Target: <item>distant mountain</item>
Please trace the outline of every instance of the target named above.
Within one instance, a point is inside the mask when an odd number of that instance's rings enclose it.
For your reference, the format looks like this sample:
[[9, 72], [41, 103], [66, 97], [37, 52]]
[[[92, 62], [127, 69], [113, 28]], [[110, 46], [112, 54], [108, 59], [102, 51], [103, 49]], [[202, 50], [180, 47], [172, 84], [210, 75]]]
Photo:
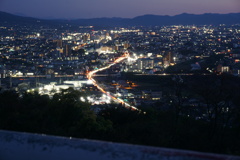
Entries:
[[18, 16], [11, 14], [3, 12], [0, 12], [0, 23], [8, 22], [9, 23], [56, 23], [64, 23], [80, 25], [107, 26], [105, 27], [126, 26], [151, 26], [174, 25], [180, 25], [178, 24], [187, 25], [206, 25], [229, 24], [240, 24], [240, 13], [220, 14], [212, 14], [208, 13], [199, 15], [185, 13], [178, 15], [174, 16], [170, 16], [164, 15], [166, 16], [156, 15], [146, 15], [140, 16], [133, 18], [96, 18], [88, 19], [66, 20], [44, 20], [35, 18]]
[[26, 25], [30, 24], [34, 25], [41, 24], [53, 24], [56, 23], [52, 20], [45, 20], [36, 18], [28, 17], [21, 16], [8, 13], [0, 11], [0, 24], [17, 24]]
[[92, 25], [97, 26], [101, 25], [106, 26], [152, 26], [173, 25], [180, 25], [178, 24], [187, 25], [207, 25], [228, 24], [240, 24], [240, 13], [222, 14], [203, 14], [199, 15], [183, 13], [183, 14], [178, 15], [174, 16], [170, 16], [164, 15], [166, 16], [154, 15], [145, 15], [136, 17], [131, 19], [127, 18], [102, 18], [86, 19], [82, 19], [74, 20], [71, 22], [77, 24], [82, 25]]
[[29, 17], [25, 17], [11, 14], [4, 12], [0, 12], [0, 20], [1, 24], [3, 22], [7, 22], [12, 23], [10, 22], [15, 22], [17, 23], [22, 21], [23, 22], [34, 22], [38, 20], [39, 19]]
[[158, 25], [176, 25], [180, 24], [185, 25], [194, 25], [192, 24], [199, 25], [208, 25], [213, 24], [211, 25], [224, 24], [233, 24], [240, 23], [240, 13], [222, 14], [203, 14], [199, 15], [183, 13], [183, 14], [178, 15], [174, 16], [164, 16], [150, 15], [146, 15], [133, 18], [133, 22], [136, 24], [141, 25], [153, 25], [151, 26]]

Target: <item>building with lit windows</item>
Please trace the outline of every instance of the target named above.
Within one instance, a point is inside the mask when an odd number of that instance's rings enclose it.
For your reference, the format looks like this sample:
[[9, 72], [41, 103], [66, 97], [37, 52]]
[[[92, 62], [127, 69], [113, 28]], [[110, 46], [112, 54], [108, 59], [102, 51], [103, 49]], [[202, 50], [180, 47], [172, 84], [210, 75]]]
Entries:
[[153, 69], [154, 65], [154, 59], [148, 58], [141, 58], [140, 60], [139, 58], [137, 62], [138, 66], [138, 70], [141, 71], [145, 70], [146, 69]]

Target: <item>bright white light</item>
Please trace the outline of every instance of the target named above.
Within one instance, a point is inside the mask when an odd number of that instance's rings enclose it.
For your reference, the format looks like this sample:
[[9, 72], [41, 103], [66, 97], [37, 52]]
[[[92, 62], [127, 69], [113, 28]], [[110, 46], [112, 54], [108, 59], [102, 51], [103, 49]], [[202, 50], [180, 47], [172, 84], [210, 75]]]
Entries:
[[100, 104], [99, 101], [96, 101], [95, 104], [98, 104], [96, 105]]
[[80, 97], [80, 100], [83, 102], [87, 101], [85, 100], [84, 97]]
[[87, 83], [88, 84], [93, 84], [93, 81], [92, 80], [88, 80]]

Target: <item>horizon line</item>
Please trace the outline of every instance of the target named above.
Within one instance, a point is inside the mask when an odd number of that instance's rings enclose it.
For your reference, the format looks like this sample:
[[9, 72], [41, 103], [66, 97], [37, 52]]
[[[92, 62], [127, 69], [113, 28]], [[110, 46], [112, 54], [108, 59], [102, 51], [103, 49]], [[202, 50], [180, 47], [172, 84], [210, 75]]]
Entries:
[[236, 12], [222, 13], [214, 13], [208, 12], [199, 14], [193, 13], [181, 12], [183, 13], [173, 15], [169, 15], [165, 14], [166, 15], [161, 14], [163, 15], [153, 14], [145, 14], [137, 16], [131, 17], [132, 18], [124, 17], [115, 17], [117, 16], [111, 17], [103, 17], [105, 16], [101, 17], [87, 18], [50, 18], [44, 17], [46, 18], [42, 17], [34, 17], [26, 15], [21, 15], [16, 13], [12, 13], [4, 11], [1, 11], [0, 9], [0, 12], [2, 12], [16, 16], [30, 18], [32, 18], [44, 20], [70, 20], [87, 19], [96, 19], [107, 18], [112, 19], [112, 18], [129, 19], [133, 19], [137, 17], [146, 16], [167, 16], [172, 17], [184, 14], [192, 15], [196, 15], [213, 14], [225, 15], [228, 14], [236, 14], [240, 13], [240, 12]]

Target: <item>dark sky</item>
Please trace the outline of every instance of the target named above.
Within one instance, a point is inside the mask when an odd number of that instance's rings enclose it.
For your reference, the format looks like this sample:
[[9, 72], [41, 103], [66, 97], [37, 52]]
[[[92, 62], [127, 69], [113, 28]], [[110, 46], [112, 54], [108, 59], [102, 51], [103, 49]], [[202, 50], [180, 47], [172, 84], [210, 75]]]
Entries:
[[132, 18], [136, 16], [147, 14], [164, 15], [174, 15], [184, 13], [202, 14], [203, 13], [233, 13], [240, 12], [240, 0], [0, 0], [0, 10], [11, 13], [27, 16], [42, 18], [88, 18], [111, 17], [123, 17]]

